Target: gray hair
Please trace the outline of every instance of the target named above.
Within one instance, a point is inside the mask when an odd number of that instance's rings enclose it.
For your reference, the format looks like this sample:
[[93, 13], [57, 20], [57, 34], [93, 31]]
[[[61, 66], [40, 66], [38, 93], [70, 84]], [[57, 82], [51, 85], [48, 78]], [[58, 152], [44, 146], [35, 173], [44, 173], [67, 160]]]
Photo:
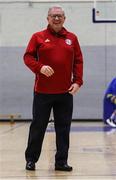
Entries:
[[55, 6], [51, 6], [48, 10], [48, 15], [50, 15], [51, 10], [57, 8], [57, 9], [61, 9], [61, 10], [65, 16], [65, 14], [64, 10], [61, 6], [57, 5]]

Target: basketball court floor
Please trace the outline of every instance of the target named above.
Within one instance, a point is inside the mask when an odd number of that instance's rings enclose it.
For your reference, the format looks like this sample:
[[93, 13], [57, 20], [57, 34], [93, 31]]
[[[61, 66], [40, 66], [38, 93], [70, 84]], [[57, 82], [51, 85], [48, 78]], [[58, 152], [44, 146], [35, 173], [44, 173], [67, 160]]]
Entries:
[[36, 165], [36, 171], [29, 171], [25, 170], [25, 165], [24, 152], [26, 147], [27, 141], [30, 122], [17, 122], [13, 123], [7, 122], [0, 122], [0, 180], [50, 180], [48, 179], [55, 180], [75, 180], [73, 179], [80, 180], [116, 180], [116, 128], [111, 128], [105, 125], [101, 122], [74, 122], [72, 123], [70, 139], [69, 164], [73, 166], [73, 172], [68, 172], [54, 171], [54, 165], [55, 143], [55, 138], [54, 127], [53, 123], [49, 123], [44, 140], [42, 153], [39, 160]]

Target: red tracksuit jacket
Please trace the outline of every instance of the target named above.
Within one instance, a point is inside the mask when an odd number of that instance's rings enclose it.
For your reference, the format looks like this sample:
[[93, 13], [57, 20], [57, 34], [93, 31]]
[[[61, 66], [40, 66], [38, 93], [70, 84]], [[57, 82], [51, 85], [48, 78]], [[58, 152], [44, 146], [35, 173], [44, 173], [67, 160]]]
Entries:
[[[44, 31], [34, 33], [31, 38], [27, 47], [26, 51], [24, 55], [24, 61], [27, 66], [35, 73], [35, 80], [34, 91], [36, 92], [50, 94], [64, 93], [68, 92], [69, 86], [70, 88], [71, 83], [77, 83], [80, 87], [83, 83], [83, 78], [82, 80], [83, 72], [83, 59], [82, 54], [79, 43], [76, 36], [73, 33], [69, 32], [64, 28], [58, 33], [55, 33], [48, 25], [47, 29], [43, 30]], [[51, 77], [47, 77], [44, 75], [40, 73], [40, 70], [43, 65], [48, 65], [52, 67], [54, 71], [54, 73]]]

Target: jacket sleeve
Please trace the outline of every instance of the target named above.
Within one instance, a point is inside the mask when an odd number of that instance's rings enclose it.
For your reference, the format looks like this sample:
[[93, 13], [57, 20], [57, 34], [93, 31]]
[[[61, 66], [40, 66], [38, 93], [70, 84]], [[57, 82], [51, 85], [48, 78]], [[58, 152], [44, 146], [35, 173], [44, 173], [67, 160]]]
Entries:
[[77, 37], [75, 37], [74, 48], [74, 56], [73, 71], [73, 83], [77, 83], [80, 87], [83, 83], [83, 57], [79, 43]]
[[116, 97], [116, 78], [114, 78], [109, 84], [106, 90], [105, 95], [107, 96], [109, 94], [115, 95]]
[[25, 52], [24, 55], [23, 60], [24, 58], [24, 62], [32, 72], [36, 74], [39, 73], [40, 70], [43, 65], [44, 64], [42, 64], [39, 62], [37, 52], [37, 48], [39, 48], [39, 43], [37, 42], [37, 38], [35, 34], [33, 34], [29, 42]]

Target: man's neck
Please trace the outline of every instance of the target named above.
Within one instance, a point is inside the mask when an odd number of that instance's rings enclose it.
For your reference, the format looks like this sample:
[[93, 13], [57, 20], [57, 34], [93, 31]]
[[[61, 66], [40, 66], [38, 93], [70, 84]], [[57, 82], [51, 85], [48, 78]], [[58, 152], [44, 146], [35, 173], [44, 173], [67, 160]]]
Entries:
[[57, 33], [61, 31], [62, 28], [54, 28], [53, 30]]
[[55, 32], [56, 33], [60, 32], [62, 29], [62, 27], [58, 28], [58, 27], [55, 28], [54, 26], [54, 28], [50, 26], [49, 26], [51, 30]]

